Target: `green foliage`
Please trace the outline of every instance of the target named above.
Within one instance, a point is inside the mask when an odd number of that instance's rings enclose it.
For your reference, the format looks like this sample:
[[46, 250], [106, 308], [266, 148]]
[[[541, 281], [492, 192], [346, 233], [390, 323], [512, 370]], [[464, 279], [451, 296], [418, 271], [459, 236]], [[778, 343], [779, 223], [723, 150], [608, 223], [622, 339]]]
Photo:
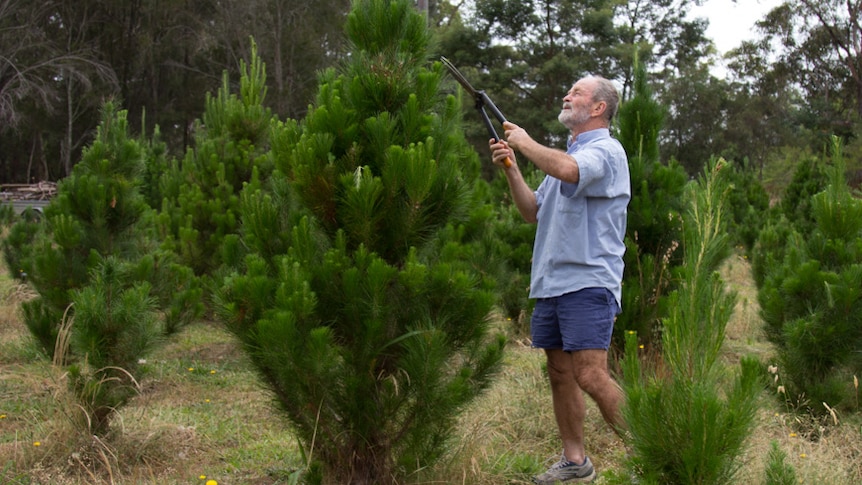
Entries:
[[617, 348], [622, 350], [625, 332], [634, 331], [649, 344], [657, 344], [661, 339], [661, 323], [667, 296], [674, 287], [673, 268], [679, 264], [683, 239], [681, 223], [682, 195], [688, 178], [682, 167], [673, 162], [666, 165], [658, 162], [657, 137], [660, 126], [652, 125], [663, 121], [663, 108], [653, 100], [645, 79], [646, 73], [641, 67], [637, 72], [636, 92], [632, 100], [623, 104], [620, 109], [620, 138], [629, 156], [632, 196], [628, 209], [623, 300], [621, 305], [624, 310], [615, 323], [614, 341]]
[[104, 109], [103, 120], [94, 143], [85, 150], [83, 159], [70, 176], [58, 185], [58, 195], [45, 209], [44, 226], [37, 229], [27, 223], [11, 230], [15, 237], [3, 244], [7, 262], [15, 262], [27, 275], [27, 281], [39, 292], [39, 297], [21, 304], [26, 324], [47, 355], [53, 356], [59, 327], [67, 308], [72, 301], [71, 292], [87, 285], [90, 271], [103, 256], [129, 257], [139, 251], [143, 234], [138, 225], [148, 208], [135, 186], [142, 167], [142, 154], [139, 143], [129, 137], [125, 111], [117, 112], [109, 102]]
[[84, 359], [69, 366], [70, 385], [84, 413], [84, 427], [90, 435], [103, 436], [108, 433], [111, 415], [138, 393], [139, 359], [150, 351], [158, 341], [162, 331], [157, 316], [157, 303], [150, 295], [150, 283], [135, 280], [128, 264], [114, 257], [109, 257], [98, 264], [93, 271], [88, 285], [73, 292], [74, 318], [69, 342], [72, 353]]
[[[6, 269], [8, 270], [13, 277], [24, 277], [26, 273], [23, 268], [24, 261], [29, 257], [32, 252], [32, 244], [41, 227], [40, 221], [23, 218], [19, 218], [12, 213], [9, 216], [9, 225], [4, 237], [0, 243], [0, 249], [2, 249]], [[8, 207], [11, 213], [11, 207]]]
[[153, 209], [157, 210], [161, 208], [163, 196], [161, 184], [162, 174], [166, 174], [171, 166], [166, 143], [162, 140], [160, 128], [156, 126], [152, 137], [148, 139], [142, 135], [142, 141], [145, 158], [144, 170], [141, 182], [141, 191], [148, 205]]
[[23, 220], [14, 227], [4, 245], [7, 261], [18, 263], [39, 296], [22, 304], [25, 323], [45, 353], [58, 365], [68, 365], [69, 382], [81, 413], [72, 413], [87, 435], [103, 436], [109, 432], [111, 416], [135, 394], [139, 375], [138, 362], [163, 336], [165, 324], [174, 331], [199, 313], [199, 292], [189, 270], [176, 264], [169, 255], [157, 249], [152, 237], [152, 212], [140, 189], [146, 152], [141, 141], [129, 137], [126, 111], [116, 111], [113, 103], [106, 103], [96, 138], [70, 176], [59, 184], [57, 196], [45, 210], [44, 224], [36, 226]]
[[722, 170], [722, 175], [727, 180], [731, 190], [728, 195], [727, 205], [733, 217], [729, 222], [729, 228], [735, 243], [741, 244], [749, 254], [753, 249], [765, 221], [772, 217], [769, 205], [769, 196], [753, 170], [746, 164], [738, 164], [734, 163]]
[[187, 151], [183, 160], [173, 162], [171, 167], [163, 174], [159, 187], [164, 200], [159, 222], [166, 246], [177, 254], [184, 265], [191, 267], [198, 276], [212, 274], [221, 266], [222, 245], [225, 237], [239, 231], [239, 193], [246, 184], [257, 184], [271, 172], [271, 164], [267, 155], [269, 130], [272, 117], [270, 110], [262, 106], [266, 93], [265, 70], [253, 43], [250, 64], [243, 62], [239, 96], [232, 94], [226, 72], [217, 97], [207, 96], [205, 112], [197, 128], [194, 148]]
[[17, 215], [13, 207], [9, 204], [0, 204], [0, 228], [6, 228], [12, 225], [17, 219]]
[[845, 181], [843, 157], [836, 138], [831, 167], [826, 170], [829, 182], [825, 190], [796, 205], [797, 211], [808, 206], [808, 212], [800, 213], [789, 227], [772, 226], [764, 230], [759, 242], [757, 264], [760, 285], [758, 295], [767, 336], [776, 346], [785, 392], [790, 405], [822, 416], [831, 411], [820, 402], [834, 409], [851, 410], [859, 407], [854, 399], [853, 376], [862, 372], [862, 362], [858, 350], [862, 345], [862, 290], [859, 285], [862, 275], [862, 202], [853, 197]]
[[754, 358], [743, 358], [738, 373], [730, 373], [718, 358], [724, 338], [724, 333], [736, 296], [726, 291], [723, 282], [715, 270], [728, 253], [728, 236], [724, 230], [727, 218], [724, 207], [727, 189], [716, 173], [721, 165], [711, 166], [687, 194], [689, 206], [685, 214], [685, 264], [680, 267], [680, 286], [672, 294], [662, 338], [662, 365], [653, 364], [643, 368], [638, 355], [637, 335], [633, 332], [626, 334], [626, 352], [622, 364], [624, 376], [622, 384], [627, 397], [623, 412], [628, 428], [626, 439], [632, 452], [629, 465], [642, 483], [669, 484], [709, 483], [732, 483], [741, 462], [739, 458], [754, 423], [757, 399], [761, 388], [759, 363]]
[[[497, 307], [512, 325], [508, 329], [517, 335], [528, 336], [533, 302], [529, 297], [529, 279], [535, 228], [533, 224], [525, 224], [515, 205], [511, 202], [507, 183], [504, 176], [499, 176], [491, 185], [478, 178], [473, 184], [468, 218], [450, 223], [439, 235], [437, 239], [443, 246], [430, 246], [424, 251], [430, 258], [434, 253], [464, 260], [478, 273], [482, 275], [483, 284], [497, 295]], [[537, 187], [542, 172], [532, 171], [527, 183]]]
[[826, 171], [822, 162], [817, 158], [811, 157], [801, 160], [794, 173], [793, 178], [790, 183], [785, 189], [782, 197], [780, 206], [787, 219], [806, 233], [811, 231], [815, 223], [812, 219], [811, 201], [813, 196], [823, 190], [828, 183]]
[[773, 441], [770, 446], [765, 473], [766, 475], [764, 485], [796, 485], [798, 482], [795, 470], [791, 464], [787, 463], [787, 456], [779, 447], [777, 442]]
[[321, 74], [317, 99], [300, 125], [292, 122], [273, 124], [271, 155], [276, 171], [266, 185], [248, 184], [238, 198], [242, 224], [239, 238], [225, 238], [224, 259], [237, 262], [237, 271], [226, 278], [217, 298], [220, 317], [241, 342], [266, 386], [297, 432], [307, 453], [323, 464], [323, 475], [331, 483], [395, 483], [439, 458], [458, 413], [487, 386], [502, 357], [504, 338], [488, 339], [487, 318], [495, 302], [491, 284], [478, 268], [483, 226], [491, 216], [478, 207], [470, 213], [466, 203], [484, 198], [469, 192], [478, 175], [478, 161], [460, 131], [460, 106], [454, 97], [439, 94], [442, 65], [425, 68], [428, 37], [424, 20], [407, 1], [357, 0], [346, 24], [353, 50], [344, 65]]
[[624, 147], [629, 158], [639, 157], [649, 162], [655, 162], [659, 160], [659, 143], [658, 132], [662, 128], [666, 114], [664, 109], [654, 98], [648, 83], [648, 79], [645, 64], [640, 61], [636, 52], [634, 58], [634, 96], [620, 107], [619, 116], [618, 138]]

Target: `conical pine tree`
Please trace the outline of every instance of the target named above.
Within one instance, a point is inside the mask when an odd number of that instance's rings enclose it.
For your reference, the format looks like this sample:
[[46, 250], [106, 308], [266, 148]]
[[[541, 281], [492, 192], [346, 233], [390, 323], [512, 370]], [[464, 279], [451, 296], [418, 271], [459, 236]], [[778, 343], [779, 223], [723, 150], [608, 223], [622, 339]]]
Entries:
[[654, 98], [648, 83], [648, 75], [644, 64], [638, 61], [636, 56], [634, 96], [621, 106], [619, 116], [619, 138], [628, 153], [632, 188], [632, 198], [628, 208], [623, 301], [621, 306], [625, 309], [614, 325], [614, 342], [619, 349], [623, 348], [626, 332], [634, 330], [646, 345], [655, 347], [661, 344], [661, 321], [668, 312], [666, 303], [669, 295], [676, 287], [675, 270], [682, 262], [684, 240], [682, 233], [683, 190], [687, 180], [685, 170], [675, 162], [664, 164], [659, 161], [658, 134], [664, 121], [665, 110]]
[[809, 209], [790, 225], [771, 224], [761, 233], [758, 262], [764, 280], [757, 294], [767, 336], [776, 347], [778, 370], [785, 393], [782, 397], [792, 406], [802, 408], [816, 415], [829, 415], [833, 410], [859, 412], [857, 376], [862, 375], [862, 291], [859, 284], [862, 279], [862, 201], [851, 192], [846, 180], [844, 158], [840, 141], [833, 138], [831, 166], [826, 169], [828, 185], [803, 205]]
[[424, 19], [404, 0], [357, 0], [346, 24], [353, 48], [342, 68], [323, 73], [317, 99], [302, 124], [285, 123], [272, 135], [273, 156], [280, 173], [272, 180], [272, 192], [247, 189], [242, 196], [242, 236], [249, 253], [243, 268], [225, 281], [220, 304], [227, 326], [241, 339], [257, 370], [294, 427], [310, 455], [322, 463], [326, 483], [392, 484], [440, 458], [457, 414], [487, 386], [502, 357], [504, 338], [489, 339], [488, 318], [494, 295], [481, 288], [481, 278], [451, 250], [438, 254], [425, 248], [440, 247], [441, 228], [463, 214], [470, 181], [478, 175], [478, 161], [459, 128], [460, 109], [455, 97], [440, 95], [441, 65], [425, 68], [428, 37]]
[[[38, 293], [38, 297], [23, 304], [24, 321], [49, 357], [57, 364], [67, 365], [71, 389], [78, 404], [69, 413], [88, 435], [106, 435], [114, 412], [134, 395], [139, 373], [139, 360], [163, 335], [163, 327], [158, 317], [158, 305], [150, 281], [183, 273], [172, 273], [170, 257], [153, 249], [154, 245], [150, 237], [151, 211], [140, 191], [140, 176], [143, 169], [145, 152], [140, 141], [129, 137], [126, 111], [117, 111], [112, 103], [106, 103], [96, 137], [70, 175], [59, 184], [57, 197], [45, 210], [44, 227], [32, 235], [30, 248], [7, 246], [3, 250], [16, 252], [29, 281]], [[173, 295], [185, 294], [185, 290], [173, 288]]]
[[225, 237], [236, 234], [239, 229], [239, 193], [246, 183], [256, 183], [269, 173], [268, 139], [272, 114], [263, 104], [266, 94], [266, 73], [262, 62], [257, 54], [256, 45], [252, 42], [251, 63], [241, 62], [240, 94], [232, 94], [226, 72], [222, 86], [215, 97], [207, 94], [205, 112], [196, 127], [195, 143], [180, 161], [174, 161], [161, 178], [159, 192], [163, 199], [159, 221], [165, 246], [179, 255], [182, 262], [193, 269], [197, 276], [212, 275], [223, 264], [222, 249]]
[[72, 301], [72, 292], [83, 288], [89, 281], [91, 272], [103, 257], [112, 256], [127, 258], [141, 253], [144, 235], [140, 224], [149, 208], [138, 191], [137, 179], [143, 166], [142, 150], [138, 141], [129, 137], [125, 111], [118, 112], [112, 103], [106, 103], [96, 139], [84, 152], [82, 158], [69, 177], [60, 182], [57, 196], [45, 210], [44, 226], [27, 241], [22, 240], [18, 247], [4, 247], [7, 252], [15, 253], [30, 283], [39, 294], [37, 298], [23, 304], [24, 321], [49, 358], [53, 356], [57, 334], [67, 308]]

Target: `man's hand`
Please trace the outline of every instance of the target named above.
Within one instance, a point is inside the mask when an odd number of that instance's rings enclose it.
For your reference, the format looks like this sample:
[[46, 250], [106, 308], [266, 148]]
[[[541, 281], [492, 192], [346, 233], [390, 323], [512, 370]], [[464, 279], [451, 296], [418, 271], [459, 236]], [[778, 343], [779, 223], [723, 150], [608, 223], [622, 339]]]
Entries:
[[509, 145], [516, 150], [521, 151], [524, 145], [534, 141], [524, 129], [513, 123], [507, 121], [503, 126], [505, 133], [505, 137]]
[[496, 141], [493, 138], [489, 140], [489, 144], [492, 154], [492, 160], [494, 164], [504, 168], [509, 168], [514, 165], [515, 157], [513, 150], [510, 148], [508, 143], [504, 140]]
[[566, 182], [573, 183], [578, 183], [580, 179], [579, 167], [575, 158], [569, 155], [564, 151], [547, 147], [536, 141], [522, 128], [510, 122], [505, 122], [503, 126], [506, 138], [506, 147], [518, 151], [534, 164], [538, 168], [545, 173]]

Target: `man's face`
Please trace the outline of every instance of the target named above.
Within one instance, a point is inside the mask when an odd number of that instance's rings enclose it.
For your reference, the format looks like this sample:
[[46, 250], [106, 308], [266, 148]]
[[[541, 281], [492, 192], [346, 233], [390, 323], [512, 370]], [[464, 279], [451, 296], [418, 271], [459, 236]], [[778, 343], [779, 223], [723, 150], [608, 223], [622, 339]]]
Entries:
[[565, 126], [571, 130], [587, 122], [591, 116], [591, 110], [593, 105], [592, 96], [592, 87], [587, 79], [582, 79], [573, 86], [563, 99], [563, 106], [558, 116], [558, 120]]

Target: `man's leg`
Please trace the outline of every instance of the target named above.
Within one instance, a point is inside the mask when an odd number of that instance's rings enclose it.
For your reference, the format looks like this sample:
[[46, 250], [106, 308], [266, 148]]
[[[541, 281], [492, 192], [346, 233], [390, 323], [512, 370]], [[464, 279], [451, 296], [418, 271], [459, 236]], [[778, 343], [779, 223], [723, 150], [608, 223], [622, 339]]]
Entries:
[[620, 411], [623, 398], [623, 393], [620, 387], [610, 375], [607, 366], [607, 351], [598, 349], [573, 351], [571, 354], [574, 377], [577, 382], [578, 387], [588, 394], [597, 404], [604, 419], [619, 436], [624, 431], [625, 427]]
[[584, 434], [585, 404], [583, 394], [576, 380], [574, 363], [571, 353], [558, 349], [546, 349], [548, 373], [552, 393], [553, 409], [563, 444], [565, 457], [570, 461], [579, 464], [585, 461]]

